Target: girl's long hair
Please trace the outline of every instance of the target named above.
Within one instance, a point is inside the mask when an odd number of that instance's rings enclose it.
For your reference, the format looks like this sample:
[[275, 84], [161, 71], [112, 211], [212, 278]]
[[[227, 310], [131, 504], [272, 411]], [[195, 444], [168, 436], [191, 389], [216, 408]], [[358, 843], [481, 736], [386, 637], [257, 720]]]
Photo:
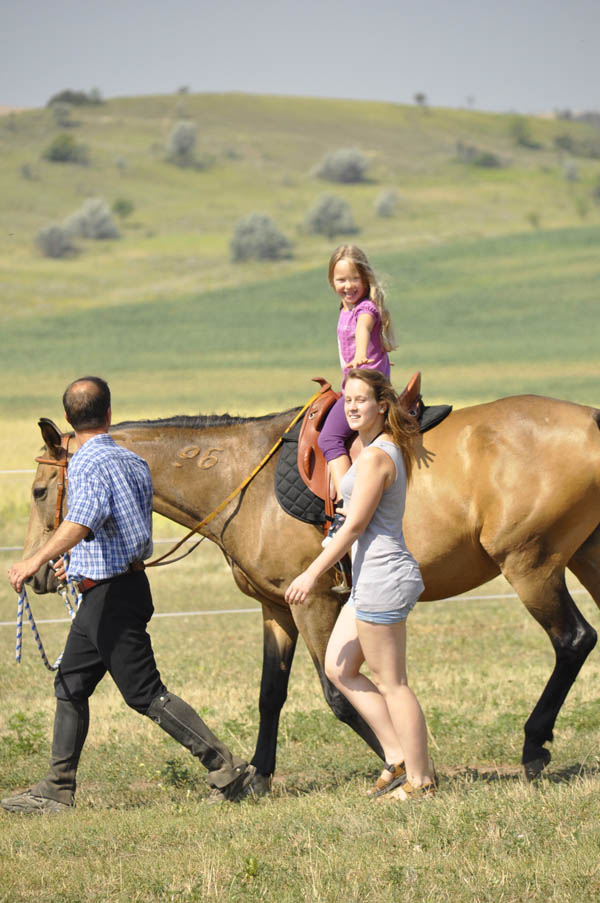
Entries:
[[414, 417], [410, 415], [401, 402], [394, 388], [387, 378], [379, 371], [370, 369], [354, 368], [347, 373], [346, 381], [352, 378], [358, 379], [370, 386], [378, 403], [386, 404], [386, 410], [384, 416], [385, 431], [390, 433], [395, 444], [400, 448], [404, 460], [407, 478], [407, 482], [410, 481], [415, 453], [412, 439], [419, 433], [418, 425]]
[[345, 244], [338, 247], [333, 253], [329, 261], [328, 278], [330, 285], [334, 288], [333, 274], [336, 264], [341, 260], [346, 259], [353, 263], [368, 289], [368, 298], [376, 305], [381, 317], [381, 334], [383, 347], [388, 352], [398, 348], [390, 313], [385, 302], [385, 291], [371, 266], [365, 253], [355, 245]]

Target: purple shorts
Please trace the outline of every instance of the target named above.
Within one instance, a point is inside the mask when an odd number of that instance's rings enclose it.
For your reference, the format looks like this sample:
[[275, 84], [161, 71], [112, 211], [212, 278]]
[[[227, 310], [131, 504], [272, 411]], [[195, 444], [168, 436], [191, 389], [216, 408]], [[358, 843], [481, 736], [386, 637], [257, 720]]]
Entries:
[[348, 454], [346, 447], [346, 441], [355, 435], [355, 431], [350, 428], [345, 415], [343, 394], [331, 408], [318, 439], [318, 444], [327, 462]]

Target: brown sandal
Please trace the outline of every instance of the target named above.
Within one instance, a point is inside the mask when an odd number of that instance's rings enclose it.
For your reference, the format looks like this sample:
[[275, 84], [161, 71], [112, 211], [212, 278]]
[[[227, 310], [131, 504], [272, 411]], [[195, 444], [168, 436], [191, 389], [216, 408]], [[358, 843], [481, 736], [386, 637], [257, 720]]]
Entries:
[[433, 762], [430, 758], [429, 763], [429, 769], [433, 777], [421, 785], [417, 787], [413, 785], [406, 779], [393, 790], [380, 798], [377, 802], [386, 802], [394, 800], [406, 801], [423, 799], [431, 797], [435, 795], [439, 783]]
[[386, 763], [383, 770], [388, 772], [392, 775], [391, 778], [386, 778], [380, 775], [375, 784], [367, 791], [367, 796], [372, 799], [376, 799], [400, 785], [406, 778], [406, 770], [404, 762], [390, 764]]

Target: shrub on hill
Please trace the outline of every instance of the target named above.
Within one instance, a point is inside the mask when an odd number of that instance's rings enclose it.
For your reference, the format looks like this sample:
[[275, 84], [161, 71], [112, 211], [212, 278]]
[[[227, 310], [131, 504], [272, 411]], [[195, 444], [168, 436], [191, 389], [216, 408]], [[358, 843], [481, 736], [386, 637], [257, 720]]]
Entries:
[[50, 110], [57, 125], [63, 128], [69, 127], [75, 124], [71, 117], [72, 105], [69, 103], [61, 101], [57, 101], [50, 105]]
[[238, 262], [250, 259], [267, 260], [285, 259], [292, 256], [290, 242], [275, 224], [271, 218], [261, 213], [253, 212], [237, 223], [230, 245], [232, 260]]
[[534, 150], [539, 150], [543, 146], [532, 138], [530, 126], [526, 116], [512, 116], [509, 122], [509, 133], [515, 144], [521, 147]]
[[305, 224], [308, 231], [326, 235], [329, 239], [339, 234], [351, 234], [358, 231], [349, 204], [343, 199], [333, 194], [324, 194], [318, 198], [315, 204], [307, 214]]
[[66, 133], [60, 133], [45, 150], [42, 155], [43, 158], [51, 162], [70, 163], [85, 165], [88, 163], [88, 151], [86, 146], [80, 143], [76, 142], [72, 136]]
[[484, 168], [499, 168], [503, 166], [502, 160], [494, 152], [481, 150], [474, 146], [466, 144], [459, 140], [456, 146], [458, 159], [463, 163]]
[[180, 166], [193, 166], [196, 162], [195, 154], [196, 136], [196, 127], [192, 122], [186, 121], [180, 121], [173, 128], [168, 138], [167, 145], [168, 160], [173, 163]]
[[80, 209], [67, 218], [64, 226], [71, 235], [97, 240], [120, 238], [120, 234], [109, 208], [105, 201], [101, 199], [87, 199]]
[[65, 89], [52, 96], [47, 103], [48, 108], [58, 102], [65, 102], [76, 106], [91, 105], [98, 105], [104, 102], [98, 89], [93, 89], [88, 93], [81, 91], [74, 91], [70, 89]]
[[554, 137], [554, 145], [558, 151], [564, 151], [572, 154], [576, 156], [595, 159], [600, 158], [600, 139], [592, 139], [576, 140], [570, 133], [562, 133]]
[[398, 196], [395, 190], [387, 190], [380, 193], [375, 202], [375, 211], [377, 216], [382, 217], [390, 217], [394, 215], [398, 204]]
[[368, 164], [367, 159], [360, 151], [350, 148], [342, 148], [325, 156], [315, 171], [315, 175], [326, 180], [342, 183], [354, 183], [364, 181]]
[[41, 229], [36, 236], [35, 243], [38, 248], [44, 256], [54, 258], [63, 258], [69, 256], [73, 256], [76, 252], [76, 248], [72, 241], [71, 233], [63, 226], [57, 224], [53, 224]]
[[117, 197], [112, 205], [112, 211], [123, 220], [130, 215], [135, 208], [134, 202], [128, 198], [122, 197]]

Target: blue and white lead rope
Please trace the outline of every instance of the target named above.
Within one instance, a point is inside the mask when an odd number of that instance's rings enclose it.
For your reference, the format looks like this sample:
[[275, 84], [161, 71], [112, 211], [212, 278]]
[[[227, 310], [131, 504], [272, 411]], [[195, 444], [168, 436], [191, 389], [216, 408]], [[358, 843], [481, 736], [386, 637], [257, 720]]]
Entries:
[[[23, 611], [25, 611], [31, 626], [35, 641], [43, 663], [48, 670], [57, 671], [63, 656], [62, 651], [53, 665], [49, 662], [33, 616], [24, 584], [18, 597], [16, 632], [16, 662], [21, 663]], [[81, 603], [82, 597], [73, 581], [66, 584], [60, 584], [58, 590], [63, 599], [67, 611], [71, 619], [74, 618]]]

